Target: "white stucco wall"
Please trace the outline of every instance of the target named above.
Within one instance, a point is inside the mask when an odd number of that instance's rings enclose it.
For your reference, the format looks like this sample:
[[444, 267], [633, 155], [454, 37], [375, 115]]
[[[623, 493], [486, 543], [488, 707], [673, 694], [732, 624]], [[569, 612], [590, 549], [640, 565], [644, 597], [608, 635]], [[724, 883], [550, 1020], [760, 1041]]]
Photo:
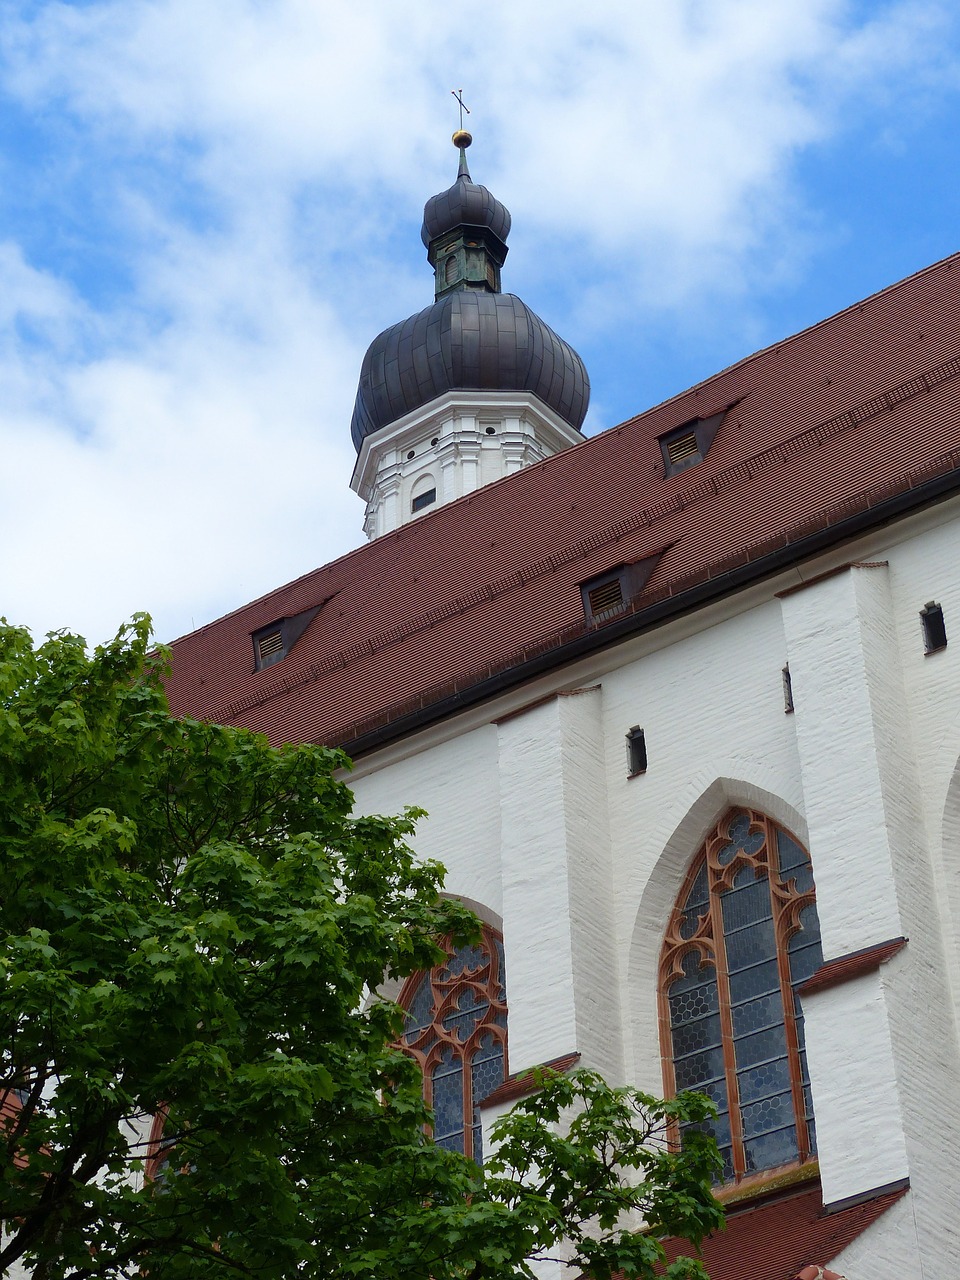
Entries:
[[932, 1272], [918, 1270], [918, 1259], [920, 1248], [915, 1214], [916, 1196], [908, 1194], [897, 1202], [875, 1223], [830, 1261], [830, 1268], [851, 1280], [928, 1280], [931, 1276], [949, 1275], [953, 1273], [937, 1271]]
[[509, 719], [499, 726], [501, 779], [501, 842], [504, 895], [504, 930], [511, 1008], [518, 1007], [516, 1039], [511, 1029], [511, 1064], [517, 1069], [579, 1051], [583, 1062], [619, 1079], [623, 1073], [616, 947], [612, 912], [613, 873], [602, 770], [601, 688], [578, 689]]
[[878, 970], [802, 999], [810, 1076], [814, 1093], [824, 1203], [834, 1204], [876, 1187], [886, 1186], [910, 1175], [889, 1015]]
[[447, 888], [484, 904], [500, 918], [502, 914], [500, 787], [498, 772], [498, 742], [496, 726], [490, 724], [413, 756], [402, 757], [388, 767], [346, 779], [354, 791], [358, 813], [399, 813], [406, 805], [424, 808], [428, 816], [419, 823], [415, 845], [422, 857], [439, 860], [448, 870]]
[[[909, 1215], [922, 1225], [906, 1249], [914, 1274], [956, 1274], [960, 1256], [951, 1198], [960, 1173], [960, 1055], [957, 1048], [956, 993], [960, 986], [960, 705], [956, 700], [960, 639], [959, 525], [947, 506], [710, 610], [639, 638], [556, 677], [554, 698], [544, 686], [507, 697], [489, 707], [489, 721], [458, 737], [449, 724], [392, 753], [389, 765], [363, 760], [356, 792], [365, 812], [418, 804], [430, 811], [416, 842], [422, 853], [447, 863], [450, 889], [483, 903], [503, 919], [507, 956], [512, 1070], [577, 1050], [585, 1062], [654, 1092], [662, 1088], [655, 980], [663, 932], [681, 882], [707, 830], [732, 805], [754, 806], [791, 831], [811, 852], [827, 959], [905, 935], [910, 942], [890, 965], [807, 999], [807, 1036], [826, 1199], [836, 1201], [909, 1176], [912, 1192], [869, 1233], [882, 1241], [885, 1223]], [[918, 614], [929, 599], [943, 604], [949, 643], [944, 652], [925, 657]], [[649, 768], [628, 778], [625, 735], [634, 724], [645, 730]], [[784, 714], [781, 669], [789, 659], [796, 711]], [[821, 576], [844, 560], [870, 565]]]

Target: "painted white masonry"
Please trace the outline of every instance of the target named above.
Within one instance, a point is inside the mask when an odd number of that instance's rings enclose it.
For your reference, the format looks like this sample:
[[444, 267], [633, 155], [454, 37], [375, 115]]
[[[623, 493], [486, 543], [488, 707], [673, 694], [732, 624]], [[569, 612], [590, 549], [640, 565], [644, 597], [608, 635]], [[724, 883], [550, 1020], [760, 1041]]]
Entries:
[[517, 1008], [515, 1037], [512, 1020], [509, 1025], [511, 1067], [521, 1069], [575, 1050], [577, 1034], [570, 921], [568, 911], [570, 894], [564, 816], [562, 745], [559, 732], [560, 702], [553, 700], [499, 726], [499, 757], [505, 771], [501, 776], [502, 879], [509, 1010]]
[[[908, 945], [880, 970], [806, 998], [804, 1007], [825, 1194], [830, 1202], [909, 1175], [910, 1194], [845, 1255], [842, 1270], [853, 1279], [869, 1265], [881, 1280], [960, 1275], [955, 1187], [960, 1183], [960, 1061], [956, 1025], [960, 891], [960, 570], [960, 525], [951, 503], [756, 589], [623, 645], [463, 716], [464, 732], [453, 721], [360, 762], [354, 784], [363, 811], [395, 811], [409, 802], [429, 809], [416, 846], [449, 867], [448, 886], [504, 920], [512, 1071], [577, 1049], [587, 1064], [654, 1092], [662, 1087], [655, 982], [663, 931], [684, 875], [708, 828], [732, 805], [757, 807], [793, 833], [811, 852], [827, 958], [906, 936]], [[945, 652], [925, 658], [917, 613], [932, 598], [944, 604], [949, 645]], [[647, 774], [628, 780], [624, 734], [637, 723], [647, 732]], [[780, 671], [789, 658], [796, 711], [784, 714]], [[889, 568], [850, 568], [823, 578], [841, 562], [888, 561]], [[778, 597], [804, 579], [807, 589]]]
[[795, 720], [810, 846], [818, 889], [818, 904], [825, 960], [904, 934], [892, 870], [893, 854], [879, 757], [876, 716], [882, 713], [867, 672], [864, 628], [871, 620], [861, 615], [863, 577], [882, 574], [882, 567], [845, 571], [783, 600], [783, 617], [796, 711]]
[[888, 1210], [878, 1222], [874, 1224], [831, 1261], [830, 1268], [853, 1280], [930, 1280], [929, 1273], [917, 1269], [918, 1239], [915, 1211], [915, 1196], [907, 1195]]
[[503, 913], [502, 880], [500, 862], [501, 825], [496, 726], [488, 725], [419, 754], [398, 759], [391, 767], [349, 780], [354, 791], [358, 810], [363, 813], [398, 813], [408, 804], [425, 809], [428, 816], [418, 824], [416, 848], [423, 857], [439, 860], [447, 870], [448, 888], [481, 904], [495, 914], [498, 925]]
[[[350, 485], [367, 503], [364, 530], [368, 538], [376, 538], [435, 508], [583, 440], [583, 436], [531, 392], [448, 392], [369, 436], [363, 442]], [[413, 498], [435, 488], [436, 500], [415, 513], [412, 509]]]
[[[953, 1191], [960, 1173], [959, 1144], [942, 1142], [943, 1122], [960, 1077], [956, 1026], [943, 937], [931, 924], [938, 920], [934, 872], [922, 820], [922, 798], [895, 621], [898, 611], [887, 563], [851, 569], [783, 600], [791, 666], [798, 684], [796, 720], [807, 816], [826, 960], [900, 935], [910, 938], [908, 950], [882, 969], [885, 1020], [876, 1015], [873, 1035], [855, 1035], [857, 1066], [884, 1057], [883, 1031], [890, 1036], [897, 1088], [894, 1093], [873, 1082], [886, 1133], [856, 1147], [856, 1159], [843, 1160], [841, 1135], [865, 1124], [860, 1097], [851, 1091], [844, 1108], [832, 1087], [849, 1070], [850, 1034], [841, 1017], [823, 1018], [811, 1033], [811, 1073], [823, 1158], [825, 1197], [839, 1200], [909, 1173], [916, 1198], [920, 1262], [960, 1265], [960, 1224], [956, 1220]], [[904, 1174], [881, 1178], [883, 1169], [897, 1165], [891, 1152], [902, 1140], [907, 1158]], [[849, 992], [843, 987], [816, 998], [840, 1007]], [[814, 1057], [827, 1069], [814, 1079]], [[840, 634], [848, 640], [841, 653], [836, 639]]]
[[802, 999], [810, 1076], [814, 1094], [824, 1202], [831, 1204], [909, 1176], [909, 1166], [888, 1012], [878, 971]]
[[510, 1039], [511, 1066], [520, 1069], [579, 1050], [583, 1063], [617, 1079], [623, 1075], [616, 955], [613, 936], [611, 856], [602, 770], [600, 688], [574, 690], [499, 725], [504, 932], [511, 1011], [517, 1007], [518, 1037]]

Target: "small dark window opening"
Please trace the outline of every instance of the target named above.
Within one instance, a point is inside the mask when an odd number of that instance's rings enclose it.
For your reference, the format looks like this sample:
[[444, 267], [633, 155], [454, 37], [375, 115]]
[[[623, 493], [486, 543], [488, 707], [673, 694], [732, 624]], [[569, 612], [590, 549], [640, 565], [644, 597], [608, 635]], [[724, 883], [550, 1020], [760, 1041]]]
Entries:
[[784, 707], [784, 713], [794, 713], [794, 704], [792, 690], [792, 681], [788, 664], [782, 668], [782, 683]]
[[925, 650], [927, 654], [938, 651], [946, 647], [947, 639], [942, 606], [934, 602], [928, 602], [920, 613], [923, 631]]
[[492, 426], [487, 426], [485, 429], [485, 434], [490, 435], [494, 435], [496, 432], [496, 428]]
[[415, 450], [410, 450], [407, 454], [407, 460], [412, 460], [415, 456]]
[[638, 726], [633, 726], [626, 735], [628, 768], [628, 776], [633, 777], [645, 772], [647, 768], [647, 754], [644, 730]]
[[728, 409], [723, 410], [707, 418], [695, 418], [659, 438], [664, 467], [665, 476], [671, 476], [702, 461], [706, 456]]
[[411, 508], [412, 512], [418, 512], [436, 501], [437, 493], [436, 488], [434, 487], [418, 495], [412, 499]]

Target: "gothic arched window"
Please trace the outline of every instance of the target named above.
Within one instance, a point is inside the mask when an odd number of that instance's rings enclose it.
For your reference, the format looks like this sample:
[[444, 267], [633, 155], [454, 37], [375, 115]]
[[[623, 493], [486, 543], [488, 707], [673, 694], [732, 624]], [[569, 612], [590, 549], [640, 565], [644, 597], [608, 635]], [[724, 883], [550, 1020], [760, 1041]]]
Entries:
[[817, 1151], [803, 1033], [803, 1018], [796, 990], [823, 962], [810, 857], [794, 838], [759, 812], [738, 810], [728, 813], [710, 833], [689, 872], [669, 922], [660, 967], [660, 1022], [667, 1093], [693, 1088], [711, 1096], [720, 1115], [710, 1126], [724, 1158], [724, 1179], [738, 1179], [760, 1171], [810, 1159]]
[[506, 996], [502, 939], [493, 929], [484, 926], [480, 943], [454, 951], [444, 964], [408, 979], [399, 998], [407, 1016], [400, 1046], [421, 1065], [426, 1102], [435, 1110], [434, 1141], [447, 1149], [459, 1151], [478, 1162], [482, 1161], [482, 1148], [479, 1103], [504, 1081], [507, 1069]]

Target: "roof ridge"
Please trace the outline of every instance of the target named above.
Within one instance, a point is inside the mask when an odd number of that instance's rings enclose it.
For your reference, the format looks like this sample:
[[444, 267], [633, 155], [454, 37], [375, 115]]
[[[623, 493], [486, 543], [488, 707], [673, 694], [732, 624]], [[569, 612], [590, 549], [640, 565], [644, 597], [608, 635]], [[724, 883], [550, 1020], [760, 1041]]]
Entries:
[[924, 276], [960, 261], [960, 250], [885, 286], [837, 311], [726, 366], [679, 392], [643, 410], [639, 413], [606, 430], [613, 431], [644, 418], [649, 414], [672, 404], [689, 394], [697, 392], [726, 375], [807, 336], [815, 331], [863, 308], [886, 294], [890, 294]]
[[[879, 289], [842, 309], [823, 318], [794, 333], [769, 344], [631, 416], [568, 447], [559, 454], [553, 454], [523, 468], [524, 475], [552, 465], [557, 457], [567, 457], [577, 450], [590, 445], [594, 441], [639, 422], [650, 415], [702, 390], [727, 375], [823, 327], [928, 274], [960, 261], [960, 250], [934, 263]], [[459, 503], [471, 501], [478, 491], [474, 490], [425, 514], [420, 520], [436, 516]], [[514, 472], [481, 486], [485, 490], [491, 490], [515, 478], [518, 473]], [[398, 535], [420, 521], [402, 525], [391, 533]], [[751, 393], [745, 390], [737, 399], [744, 399]], [[727, 409], [734, 407], [736, 401], [723, 405]]]

